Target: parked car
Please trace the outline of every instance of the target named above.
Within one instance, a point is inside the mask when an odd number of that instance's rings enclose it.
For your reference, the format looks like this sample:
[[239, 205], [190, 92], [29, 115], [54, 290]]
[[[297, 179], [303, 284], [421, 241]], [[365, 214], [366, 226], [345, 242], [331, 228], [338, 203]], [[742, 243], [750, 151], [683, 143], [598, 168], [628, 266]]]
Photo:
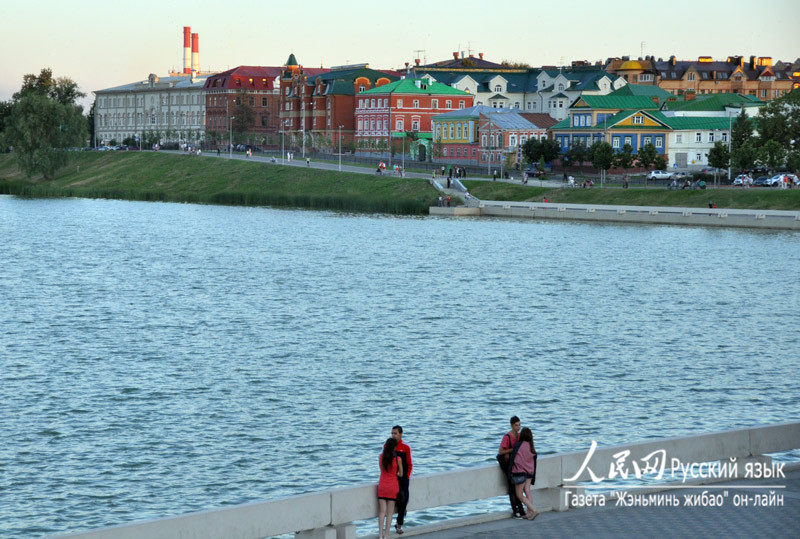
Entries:
[[766, 182], [767, 182], [771, 179], [767, 176], [763, 176], [758, 178], [751, 184], [755, 187], [761, 187], [766, 186]]
[[765, 182], [764, 186], [775, 187], [780, 187], [784, 182], [784, 174], [780, 173], [768, 178]]
[[660, 180], [667, 180], [672, 177], [672, 173], [662, 170], [653, 170], [648, 173], [647, 178], [651, 180], [655, 179]]
[[678, 181], [683, 181], [692, 177], [691, 176], [690, 174], [685, 172], [676, 172], [671, 174], [671, 179]]
[[743, 186], [747, 184], [752, 184], [753, 182], [752, 178], [748, 175], [746, 174], [742, 174], [738, 176], [737, 176], [732, 183], [735, 186]]

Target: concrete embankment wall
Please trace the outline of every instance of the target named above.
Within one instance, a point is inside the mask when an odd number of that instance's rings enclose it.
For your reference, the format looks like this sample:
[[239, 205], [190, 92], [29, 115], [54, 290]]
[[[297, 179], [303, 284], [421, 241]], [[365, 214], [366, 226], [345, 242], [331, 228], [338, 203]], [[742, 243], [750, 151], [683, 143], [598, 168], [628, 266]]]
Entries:
[[583, 221], [689, 225], [773, 229], [800, 230], [800, 212], [795, 211], [737, 209], [714, 209], [670, 207], [624, 206], [543, 203], [483, 201], [476, 207], [430, 207], [430, 215], [445, 216], [482, 216], [545, 219], [579, 220]]

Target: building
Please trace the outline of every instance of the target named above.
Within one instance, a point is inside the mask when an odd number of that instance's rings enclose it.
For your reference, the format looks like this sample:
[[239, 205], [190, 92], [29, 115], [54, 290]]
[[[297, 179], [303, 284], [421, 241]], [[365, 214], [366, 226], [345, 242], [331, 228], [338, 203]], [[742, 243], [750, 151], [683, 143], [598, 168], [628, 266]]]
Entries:
[[237, 135], [251, 143], [261, 145], [274, 145], [279, 143], [279, 109], [280, 105], [279, 84], [282, 68], [265, 66], [240, 66], [208, 77], [205, 84], [206, 125], [210, 144], [226, 146], [229, 140]]
[[[290, 140], [295, 144], [305, 136], [308, 145], [317, 149], [338, 150], [339, 139], [341, 135], [343, 147], [353, 149], [355, 130], [356, 93], [399, 80], [399, 74], [389, 71], [370, 69], [368, 63], [355, 65], [338, 66], [319, 72], [305, 69], [295, 65], [291, 67], [287, 65], [281, 82], [284, 105], [281, 111], [282, 125]], [[297, 63], [292, 54], [288, 62]]]
[[692, 92], [684, 94], [683, 99], [668, 98], [659, 108], [667, 117], [678, 116], [726, 117], [739, 115], [743, 108], [748, 117], [754, 117], [765, 103], [750, 95], [728, 93], [697, 95]]
[[503, 161], [505, 155], [516, 151], [531, 138], [541, 139], [547, 137], [547, 129], [556, 123], [549, 115], [542, 113], [534, 113], [526, 114], [514, 109], [492, 107], [485, 105], [477, 105], [472, 107], [440, 114], [433, 116], [434, 160], [463, 164], [483, 164]]
[[393, 148], [392, 139], [410, 138], [408, 145], [401, 141], [401, 152], [403, 146], [410, 150], [412, 158], [422, 161], [429, 160], [433, 149], [432, 117], [443, 112], [469, 108], [473, 105], [474, 96], [468, 93], [434, 81], [427, 77], [417, 79], [403, 79], [356, 93], [356, 109], [355, 113], [356, 125], [355, 137], [357, 148], [361, 150], [385, 152]]
[[609, 60], [606, 69], [611, 74], [622, 77], [629, 83], [656, 85], [676, 95], [692, 92], [698, 95], [724, 93], [733, 93], [752, 96], [762, 100], [769, 100], [779, 97], [800, 86], [800, 71], [794, 69], [792, 64], [780, 62], [773, 66], [772, 58], [752, 56], [747, 60], [742, 56], [730, 56], [724, 61], [716, 61], [708, 56], [701, 56], [696, 60], [677, 60], [674, 55], [665, 61], [648, 55], [645, 59], [631, 60], [627, 58]]
[[601, 65], [592, 66], [578, 61], [573, 66], [558, 68], [540, 68], [516, 67], [488, 62], [481, 56], [477, 57], [459, 58], [454, 52], [454, 59], [427, 65], [416, 65], [410, 69], [417, 78], [427, 74], [431, 79], [475, 95], [475, 105], [486, 105], [496, 108], [509, 108], [527, 112], [544, 112], [559, 120], [564, 118], [570, 103], [580, 95], [601, 95], [609, 93], [625, 85], [625, 81], [606, 72]]
[[205, 101], [203, 89], [207, 77], [192, 75], [161, 78], [152, 73], [146, 80], [93, 92], [95, 96], [95, 141], [97, 145], [108, 144], [113, 140], [120, 144], [123, 140], [135, 138], [150, 143], [190, 143], [203, 141], [205, 137]]

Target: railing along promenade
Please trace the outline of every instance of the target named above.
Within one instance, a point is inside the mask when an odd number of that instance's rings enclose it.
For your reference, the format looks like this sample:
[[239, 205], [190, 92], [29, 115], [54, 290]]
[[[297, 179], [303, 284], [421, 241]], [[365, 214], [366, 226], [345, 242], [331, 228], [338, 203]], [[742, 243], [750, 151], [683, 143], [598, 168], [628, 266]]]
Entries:
[[[105, 528], [71, 535], [87, 539], [171, 538], [194, 539], [214, 537], [254, 539], [295, 532], [295, 538], [347, 539], [356, 537], [355, 521], [377, 517], [378, 508], [375, 483], [367, 484], [195, 513]], [[541, 456], [538, 461], [533, 503], [541, 510], [569, 510], [570, 500], [583, 492], [584, 487], [575, 483], [591, 481], [590, 472], [603, 475], [619, 464], [620, 454], [625, 452], [628, 463], [645, 460], [663, 452], [668, 467], [678, 459], [682, 464], [719, 462], [721, 470], [736, 470], [741, 477], [747, 468], [755, 465], [772, 467], [771, 459], [764, 454], [800, 449], [800, 421], [681, 437], [648, 440], [624, 445], [596, 448], [587, 466], [585, 462], [590, 450]], [[409, 510], [421, 510], [507, 495], [506, 484], [498, 465], [495, 463], [412, 478]], [[701, 484], [735, 478], [727, 476], [697, 480], [679, 484]], [[670, 483], [652, 483], [651, 492], [667, 487]], [[509, 511], [491, 514], [487, 520], [508, 516]], [[437, 525], [440, 529], [448, 526], [446, 521]]]
[[494, 201], [482, 200], [475, 203], [467, 203], [471, 207], [430, 208], [430, 215], [453, 216], [490, 216], [499, 217], [578, 220], [600, 222], [620, 222], [688, 225], [800, 230], [800, 211], [745, 209], [713, 209], [681, 207], [661, 207], [584, 204], [548, 203]]

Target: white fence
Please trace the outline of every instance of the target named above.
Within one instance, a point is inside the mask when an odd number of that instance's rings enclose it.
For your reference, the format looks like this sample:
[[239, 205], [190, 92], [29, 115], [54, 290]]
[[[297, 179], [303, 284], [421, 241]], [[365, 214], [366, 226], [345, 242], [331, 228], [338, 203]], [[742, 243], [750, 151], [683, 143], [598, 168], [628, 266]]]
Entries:
[[[378, 508], [375, 483], [249, 504], [106, 528], [72, 535], [87, 539], [170, 538], [195, 539], [213, 537], [253, 539], [295, 532], [298, 538], [344, 539], [356, 537], [353, 521], [377, 517]], [[588, 467], [598, 475], [604, 475], [617, 460], [620, 452], [629, 451], [628, 462], [642, 459], [662, 450], [670, 462], [677, 458], [682, 463], [700, 463], [739, 458], [758, 457], [764, 454], [800, 448], [800, 421], [690, 436], [650, 440], [610, 447], [597, 448]], [[464, 502], [492, 498], [507, 494], [506, 484], [497, 464], [485, 465], [413, 478], [411, 484], [412, 494], [408, 509], [415, 510], [439, 507]], [[583, 466], [588, 450], [543, 456], [538, 461], [534, 504], [542, 509], [567, 510], [565, 492], [580, 490], [564, 478], [573, 478]], [[575, 481], [589, 481], [589, 472], [586, 468]]]

